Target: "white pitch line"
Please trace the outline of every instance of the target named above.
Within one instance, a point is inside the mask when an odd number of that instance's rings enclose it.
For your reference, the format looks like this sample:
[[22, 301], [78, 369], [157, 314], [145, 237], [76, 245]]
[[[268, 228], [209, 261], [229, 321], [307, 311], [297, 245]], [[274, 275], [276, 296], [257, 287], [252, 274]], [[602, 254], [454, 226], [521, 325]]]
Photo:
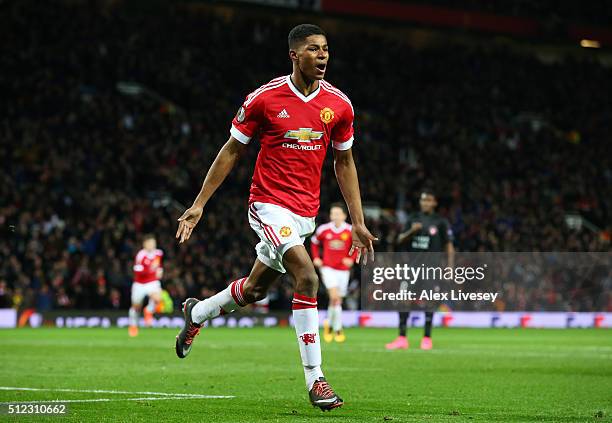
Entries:
[[40, 388], [18, 387], [12, 387], [0, 386], [0, 390], [11, 391], [36, 391], [59, 392], [91, 393], [125, 394], [132, 395], [151, 395], [173, 397], [196, 398], [217, 399], [222, 399], [235, 398], [235, 396], [209, 395], [180, 393], [174, 393], [131, 391], [103, 390], [72, 389], [66, 388]]
[[[144, 401], [167, 400], [177, 400], [198, 399], [196, 398], [182, 396], [174, 397], [163, 396], [165, 397], [153, 397], [131, 398], [119, 398], [111, 399], [107, 398], [85, 399], [49, 400], [16, 401], [6, 402], [0, 402], [0, 405], [19, 404], [42, 403], [75, 403], [98, 402], [126, 401]], [[212, 396], [201, 396], [201, 398], [209, 398]]]

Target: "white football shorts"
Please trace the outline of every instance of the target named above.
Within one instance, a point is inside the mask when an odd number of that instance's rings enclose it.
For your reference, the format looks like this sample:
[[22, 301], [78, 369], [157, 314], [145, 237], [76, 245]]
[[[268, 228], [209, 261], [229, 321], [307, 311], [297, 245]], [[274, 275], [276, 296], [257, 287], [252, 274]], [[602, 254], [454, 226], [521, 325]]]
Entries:
[[327, 289], [333, 288], [337, 288], [338, 294], [342, 297], [346, 297], [347, 293], [350, 276], [350, 270], [340, 270], [336, 269], [326, 266], [322, 266], [320, 269], [321, 278], [324, 284]]
[[131, 300], [132, 304], [142, 304], [145, 297], [155, 293], [161, 293], [161, 284], [159, 280], [158, 280], [147, 283], [143, 283], [133, 282], [132, 286], [131, 295]]
[[303, 245], [305, 239], [315, 231], [315, 217], [302, 217], [280, 206], [268, 203], [254, 202], [249, 206], [248, 213], [249, 224], [259, 237], [261, 241], [255, 247], [258, 259], [267, 266], [282, 273], [286, 273], [282, 260], [283, 254], [292, 247], [298, 245]]

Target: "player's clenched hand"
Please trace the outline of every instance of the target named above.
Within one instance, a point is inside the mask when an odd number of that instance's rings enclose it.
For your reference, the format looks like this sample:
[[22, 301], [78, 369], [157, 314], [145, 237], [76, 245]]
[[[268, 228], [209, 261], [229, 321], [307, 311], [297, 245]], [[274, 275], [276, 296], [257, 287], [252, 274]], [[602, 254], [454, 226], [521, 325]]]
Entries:
[[368, 259], [368, 255], [373, 262], [374, 258], [374, 254], [373, 241], [378, 241], [378, 238], [371, 234], [365, 225], [361, 224], [352, 224], [352, 245], [348, 255], [352, 255], [354, 251], [357, 251], [356, 263], [367, 264]]
[[183, 214], [178, 220], [179, 224], [178, 229], [176, 234], [176, 238], [179, 239], [179, 243], [182, 243], [190, 238], [192, 232], [194, 228], [200, 219], [202, 215], [203, 211], [203, 207], [197, 207], [193, 206], [186, 210]]

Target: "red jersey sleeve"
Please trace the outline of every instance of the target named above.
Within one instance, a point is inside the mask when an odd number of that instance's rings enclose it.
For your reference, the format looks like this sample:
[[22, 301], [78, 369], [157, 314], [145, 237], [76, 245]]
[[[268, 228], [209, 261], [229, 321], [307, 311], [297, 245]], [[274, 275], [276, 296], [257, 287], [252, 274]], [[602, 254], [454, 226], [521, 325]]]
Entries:
[[347, 150], [352, 147], [354, 136], [354, 130], [353, 126], [354, 114], [353, 107], [348, 103], [347, 106], [341, 115], [339, 121], [332, 129], [331, 133], [332, 147], [338, 150]]
[[311, 254], [313, 259], [322, 257], [321, 256], [320, 252], [321, 240], [322, 242], [321, 236], [322, 232], [320, 228], [318, 228], [314, 235], [311, 238]]
[[142, 263], [144, 256], [140, 253], [136, 256], [133, 269], [136, 275], [137, 274], [138, 275], [143, 273], [145, 269], [143, 263]]
[[157, 250], [156, 253], [156, 257], [154, 262], [156, 269], [159, 268], [163, 268], [163, 253], [161, 250]]
[[230, 134], [239, 141], [244, 144], [248, 144], [253, 136], [257, 133], [263, 120], [264, 112], [264, 103], [260, 94], [256, 91], [248, 95], [232, 121], [232, 125], [230, 130]]

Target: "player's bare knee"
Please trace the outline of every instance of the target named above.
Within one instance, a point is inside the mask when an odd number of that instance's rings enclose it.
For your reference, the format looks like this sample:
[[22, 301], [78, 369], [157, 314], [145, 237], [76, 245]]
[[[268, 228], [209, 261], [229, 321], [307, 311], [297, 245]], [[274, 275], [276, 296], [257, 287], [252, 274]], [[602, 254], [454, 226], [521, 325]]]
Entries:
[[331, 299], [332, 305], [337, 306], [342, 304], [342, 298], [338, 296], [339, 297], [334, 297]]
[[317, 275], [314, 270], [312, 271], [305, 271], [294, 275], [296, 284], [295, 289], [296, 293], [303, 295], [306, 295], [311, 297], [315, 297], [318, 289], [319, 284], [319, 280]]

